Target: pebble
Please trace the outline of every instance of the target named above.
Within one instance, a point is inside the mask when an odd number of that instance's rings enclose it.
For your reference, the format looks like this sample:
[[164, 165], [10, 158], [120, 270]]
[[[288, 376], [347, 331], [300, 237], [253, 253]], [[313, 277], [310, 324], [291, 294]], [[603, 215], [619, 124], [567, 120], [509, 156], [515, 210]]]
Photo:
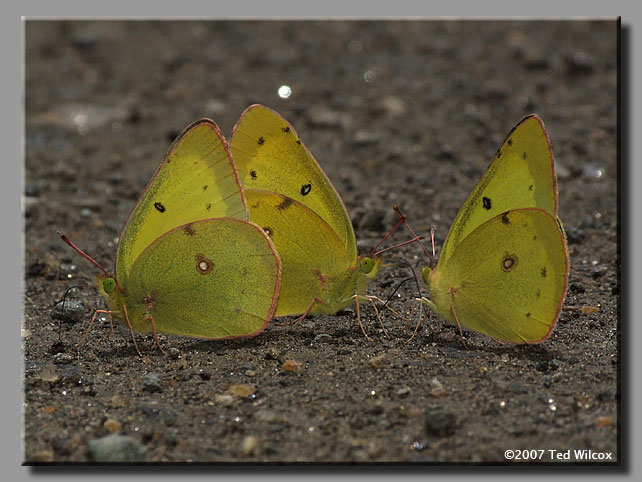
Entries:
[[130, 398], [128, 395], [120, 394], [116, 394], [111, 397], [111, 398], [109, 402], [110, 406], [117, 408], [120, 408], [129, 406], [130, 402]]
[[383, 98], [380, 102], [380, 106], [387, 115], [391, 117], [398, 117], [406, 112], [406, 105], [400, 98], [390, 95]]
[[279, 420], [279, 415], [275, 411], [267, 409], [261, 409], [256, 412], [255, 417], [256, 420], [262, 422], [273, 422]]
[[609, 427], [611, 426], [613, 421], [611, 417], [605, 416], [600, 417], [596, 418], [595, 423], [596, 427], [600, 428], [603, 427]]
[[241, 448], [243, 455], [248, 456], [254, 454], [258, 446], [258, 438], [252, 435], [249, 435], [244, 438], [242, 442], [242, 446]]
[[35, 453], [32, 457], [30, 461], [33, 462], [46, 463], [50, 463], [55, 461], [55, 457], [53, 451], [49, 450], [42, 450]]
[[333, 338], [332, 336], [326, 333], [318, 333], [317, 335], [316, 333], [314, 340], [319, 343], [328, 343], [332, 342]]
[[108, 431], [114, 433], [119, 433], [122, 429], [122, 423], [114, 419], [110, 418], [109, 418], [103, 423], [103, 427]]
[[430, 386], [430, 395], [436, 398], [441, 398], [446, 396], [446, 391], [441, 383], [435, 378], [434, 377], [431, 381]]
[[29, 197], [38, 197], [40, 193], [40, 186], [39, 181], [35, 180], [36, 181], [30, 181], [26, 183], [25, 188], [25, 195]]
[[162, 392], [161, 379], [161, 375], [155, 372], [151, 372], [143, 376], [142, 382], [143, 384], [143, 389], [151, 393], [158, 392]]
[[399, 389], [396, 392], [397, 395], [403, 398], [407, 397], [412, 391], [410, 387], [403, 387]]
[[234, 404], [234, 398], [232, 395], [222, 394], [215, 394], [214, 400], [217, 405], [226, 406], [224, 407], [230, 406]]
[[599, 308], [597, 307], [592, 306], [588, 305], [585, 305], [581, 307], [581, 313], [584, 314], [594, 314], [599, 312]]
[[582, 242], [586, 238], [586, 234], [583, 229], [572, 226], [564, 226], [564, 232], [566, 232], [566, 238], [569, 244], [578, 244]]
[[605, 266], [595, 266], [592, 271], [591, 275], [594, 279], [598, 279], [607, 274], [608, 270], [609, 269]]
[[40, 409], [40, 414], [45, 415], [49, 414], [54, 413], [60, 409], [60, 406], [56, 405], [50, 405], [44, 407]]
[[436, 436], [442, 437], [451, 435], [455, 432], [456, 424], [457, 424], [456, 417], [453, 413], [438, 411], [434, 411], [429, 408], [426, 411], [426, 428], [428, 432]]
[[51, 319], [58, 320], [67, 323], [77, 323], [81, 321], [85, 318], [85, 307], [83, 302], [66, 300], [58, 302], [51, 310]]
[[281, 352], [277, 349], [273, 347], [270, 347], [267, 351], [265, 355], [265, 359], [270, 360], [279, 360], [281, 357]]
[[571, 74], [587, 74], [592, 73], [594, 69], [593, 60], [590, 55], [583, 51], [579, 51], [570, 56], [565, 59], [567, 71]]
[[374, 357], [369, 360], [369, 364], [375, 368], [380, 369], [388, 362], [386, 354], [384, 354]]
[[439, 147], [437, 151], [437, 158], [441, 160], [451, 161], [454, 157], [454, 152], [452, 148], [449, 144], [445, 143], [444, 143], [439, 146]]
[[[61, 263], [58, 270], [58, 279], [65, 280], [77, 277], [78, 269], [76, 265], [71, 263]], [[68, 301], [65, 301], [65, 308], [66, 309]]]
[[124, 174], [120, 171], [116, 171], [111, 174], [108, 179], [108, 182], [113, 185], [118, 185], [122, 183], [124, 179]]
[[363, 129], [356, 132], [353, 137], [353, 143], [358, 146], [363, 146], [376, 144], [380, 138], [376, 134], [367, 130]]
[[597, 401], [601, 402], [605, 402], [610, 401], [616, 399], [617, 395], [616, 394], [613, 390], [607, 389], [597, 394], [596, 399]]
[[60, 375], [58, 371], [53, 365], [48, 365], [41, 369], [39, 373], [40, 379], [47, 382], [54, 383], [60, 380]]
[[143, 445], [129, 436], [115, 435], [109, 435], [98, 439], [91, 440], [88, 444], [88, 451], [90, 459], [95, 462], [141, 462], [145, 461], [146, 455], [146, 450]]
[[582, 284], [574, 282], [569, 284], [569, 290], [573, 292], [579, 293], [583, 293], [587, 290], [585, 288]]
[[307, 112], [307, 118], [311, 126], [316, 127], [338, 127], [342, 125], [344, 119], [343, 115], [339, 112], [331, 110], [321, 105], [317, 105], [310, 108]]
[[73, 362], [74, 358], [72, 354], [68, 353], [61, 352], [53, 356], [53, 362], [56, 364], [69, 364]]
[[228, 387], [226, 391], [227, 394], [237, 397], [250, 397], [256, 393], [256, 389], [253, 385], [247, 384], [236, 384]]
[[168, 354], [168, 355], [171, 359], [176, 360], [179, 358], [180, 358], [181, 352], [178, 348], [174, 347], [172, 347], [167, 350]]
[[285, 371], [294, 372], [298, 373], [304, 370], [304, 363], [299, 361], [295, 360], [288, 359], [283, 363], [282, 368]]
[[545, 70], [550, 68], [550, 62], [548, 58], [538, 52], [526, 52], [523, 59], [524, 67], [528, 70]]

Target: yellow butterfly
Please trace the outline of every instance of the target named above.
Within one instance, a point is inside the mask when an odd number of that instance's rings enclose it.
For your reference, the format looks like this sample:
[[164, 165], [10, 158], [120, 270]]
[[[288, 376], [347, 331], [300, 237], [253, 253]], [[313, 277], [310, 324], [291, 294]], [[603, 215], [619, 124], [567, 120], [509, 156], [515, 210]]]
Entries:
[[422, 298], [423, 303], [449, 321], [499, 340], [517, 343], [535, 343], [546, 339], [554, 328], [562, 307], [568, 283], [569, 263], [565, 233], [558, 215], [558, 191], [553, 156], [544, 124], [537, 115], [530, 115], [518, 123], [509, 134], [485, 173], [459, 211], [445, 239], [438, 263], [423, 269], [423, 280], [428, 285], [432, 299]]
[[282, 263], [282, 276], [280, 293], [275, 316], [300, 315], [319, 313], [333, 314], [355, 302], [359, 314], [359, 300], [374, 299], [364, 295], [367, 283], [377, 275], [381, 267], [381, 259], [372, 253], [366, 256], [358, 256], [354, 231], [346, 209], [339, 195], [317, 162], [298, 136], [291, 124], [274, 111], [262, 105], [252, 105], [244, 112], [234, 128], [230, 141], [230, 147], [248, 203], [251, 220], [261, 226], [273, 241]]
[[227, 143], [214, 122], [203, 118], [187, 127], [174, 142], [137, 203], [122, 231], [117, 249], [116, 270], [113, 276], [61, 234], [64, 241], [102, 270], [96, 281], [100, 291], [109, 300], [110, 310], [98, 310], [91, 321], [92, 325], [98, 313], [113, 314], [129, 326], [130, 331], [153, 332], [158, 343], [157, 332], [163, 332], [205, 338], [227, 338], [256, 335], [263, 330], [275, 311], [281, 279], [281, 264], [272, 242], [261, 227], [249, 221], [247, 206]]

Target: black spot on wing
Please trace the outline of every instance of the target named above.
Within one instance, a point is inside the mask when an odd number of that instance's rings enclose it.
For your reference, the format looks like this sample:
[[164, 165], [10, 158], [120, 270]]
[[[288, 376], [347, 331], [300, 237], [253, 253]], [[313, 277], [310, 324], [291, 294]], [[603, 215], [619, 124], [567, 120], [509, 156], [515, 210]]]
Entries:
[[508, 145], [511, 146], [512, 146], [513, 142], [512, 139], [509, 139], [507, 142]]
[[510, 224], [510, 220], [508, 216], [508, 211], [502, 214], [502, 223], [505, 224]]
[[531, 313], [529, 312], [526, 313], [526, 318], [530, 318], [531, 317]]
[[253, 180], [257, 178], [257, 174], [255, 170], [251, 170], [253, 171], [250, 171], [250, 175]]
[[292, 205], [294, 201], [291, 198], [287, 197], [283, 197], [283, 200], [277, 207], [278, 210], [283, 210], [287, 209], [290, 205]]
[[523, 160], [526, 160], [527, 158], [527, 153], [525, 150], [522, 155]]
[[286, 133], [290, 132], [290, 127], [288, 126], [286, 126], [282, 128], [282, 130], [285, 134]]
[[298, 139], [296, 140], [296, 144], [301, 145], [301, 141], [302, 140]]
[[272, 237], [273, 233], [272, 227], [266, 226], [262, 228], [265, 233], [269, 236]]
[[490, 198], [484, 196], [482, 200], [484, 209], [489, 210], [490, 210], [492, 206], [492, 202]]
[[159, 212], [164, 213], [166, 210], [165, 206], [160, 202], [156, 202], [155, 201], [154, 206]]
[[206, 203], [206, 207], [205, 205], [207, 211], [209, 211], [211, 209], [212, 205], [211, 203]]
[[531, 183], [528, 188], [529, 192], [533, 190], [533, 186]]
[[196, 234], [193, 228], [192, 223], [188, 223], [190, 224], [186, 224], [183, 228], [183, 230], [187, 236], [192, 236]]
[[542, 267], [540, 273], [543, 278], [547, 277], [547, 272], [546, 267]]
[[301, 185], [300, 193], [301, 191], [301, 195], [305, 196], [309, 194], [311, 192], [312, 186], [309, 182], [308, 184]]
[[265, 143], [265, 139], [263, 137], [259, 137], [258, 142], [257, 140], [258, 145], [263, 145]]
[[205, 186], [202, 186], [203, 191], [206, 191], [208, 189], [208, 185], [203, 185]]

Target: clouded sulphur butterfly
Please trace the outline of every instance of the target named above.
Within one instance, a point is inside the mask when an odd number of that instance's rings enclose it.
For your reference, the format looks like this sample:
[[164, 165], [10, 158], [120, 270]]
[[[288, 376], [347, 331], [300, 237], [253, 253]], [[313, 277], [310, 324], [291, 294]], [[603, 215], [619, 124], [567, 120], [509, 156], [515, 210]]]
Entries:
[[99, 289], [109, 300], [110, 311], [98, 310], [115, 315], [129, 326], [132, 331], [170, 333], [205, 338], [228, 338], [254, 335], [262, 331], [274, 313], [279, 292], [281, 265], [271, 240], [260, 227], [248, 220], [247, 206], [227, 144], [215, 123], [208, 119], [202, 119], [188, 126], [174, 142], [140, 198], [123, 229], [118, 244], [115, 275], [111, 276], [101, 266], [79, 250], [61, 234], [64, 240], [104, 272], [96, 278]]
[[557, 182], [552, 151], [544, 125], [538, 116], [530, 115], [518, 123], [509, 134], [485, 173], [459, 211], [445, 239], [438, 262], [423, 270], [423, 279], [430, 289], [431, 299], [422, 298], [426, 305], [449, 321], [500, 340], [517, 343], [533, 343], [542, 341], [550, 335], [558, 319], [567, 289], [569, 264], [565, 234], [557, 214], [558, 204]]
[[274, 111], [261, 105], [252, 105], [244, 112], [234, 128], [230, 141], [230, 146], [247, 199], [251, 220], [261, 226], [271, 238], [282, 262], [281, 288], [275, 316], [321, 313], [333, 314], [356, 301], [358, 306], [359, 297], [364, 293], [368, 281], [376, 276], [381, 266], [380, 259], [371, 255], [358, 257], [354, 231], [344, 204], [322, 169], [288, 122]]

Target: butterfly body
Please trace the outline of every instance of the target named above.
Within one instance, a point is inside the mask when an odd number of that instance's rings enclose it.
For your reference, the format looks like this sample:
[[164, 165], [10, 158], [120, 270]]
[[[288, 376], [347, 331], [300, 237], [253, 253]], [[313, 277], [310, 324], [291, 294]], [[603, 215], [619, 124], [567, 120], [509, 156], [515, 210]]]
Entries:
[[569, 263], [565, 234], [557, 213], [557, 186], [552, 154], [544, 126], [537, 116], [532, 115], [525, 118], [512, 130], [484, 175], [460, 210], [447, 235], [437, 265], [423, 269], [423, 277], [430, 290], [431, 299], [423, 298], [425, 304], [450, 322], [485, 334], [499, 340], [517, 343], [534, 343], [546, 339], [552, 331], [560, 314], [568, 282]]
[[247, 108], [234, 128], [230, 142], [230, 146], [247, 199], [250, 220], [261, 226], [273, 242], [282, 262], [281, 288], [275, 316], [322, 313], [333, 314], [355, 302], [355, 296], [363, 295], [368, 281], [377, 274], [381, 266], [380, 261], [369, 257], [358, 257], [355, 235], [344, 204], [329, 180], [312, 155], [301, 141], [293, 127], [277, 113], [261, 105], [254, 105]]
[[169, 333], [208, 339], [229, 338], [254, 335], [262, 331], [274, 313], [278, 297], [281, 277], [281, 264], [272, 242], [262, 228], [249, 221], [246, 201], [226, 142], [216, 125], [210, 119], [202, 119], [188, 126], [173, 144], [132, 211], [119, 239], [115, 275], [111, 276], [101, 267], [82, 252], [105, 273], [97, 278], [98, 289], [108, 299], [111, 314], [135, 331]]

